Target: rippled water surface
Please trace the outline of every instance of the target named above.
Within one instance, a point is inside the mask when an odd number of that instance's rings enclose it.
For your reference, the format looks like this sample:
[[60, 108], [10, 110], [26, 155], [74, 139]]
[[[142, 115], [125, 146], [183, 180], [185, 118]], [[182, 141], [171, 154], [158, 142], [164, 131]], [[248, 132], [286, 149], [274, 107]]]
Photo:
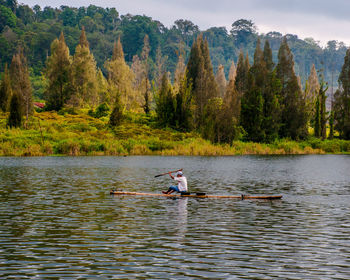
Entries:
[[[233, 157], [92, 157], [0, 158], [0, 279], [6, 279], [228, 279], [350, 279], [350, 156], [334, 155], [323, 156]], [[172, 182], [168, 176], [153, 178], [156, 174], [183, 167], [188, 180], [191, 191], [203, 191], [209, 194], [283, 194], [282, 201], [244, 201], [224, 199], [198, 199], [192, 198], [170, 199], [162, 197], [118, 197], [109, 195], [110, 188], [117, 188], [132, 191], [159, 192]]]

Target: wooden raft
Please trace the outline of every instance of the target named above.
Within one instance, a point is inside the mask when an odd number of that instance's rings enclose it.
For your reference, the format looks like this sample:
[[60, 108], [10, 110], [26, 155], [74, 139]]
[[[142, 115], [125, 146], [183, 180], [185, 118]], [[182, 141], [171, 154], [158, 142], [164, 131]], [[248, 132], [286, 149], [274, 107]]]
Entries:
[[195, 194], [188, 194], [183, 195], [179, 194], [171, 194], [153, 193], [131, 192], [115, 190], [111, 190], [110, 193], [112, 195], [127, 195], [142, 196], [163, 197], [181, 197], [202, 198], [222, 198], [233, 199], [246, 200], [259, 199], [272, 200], [281, 199], [283, 195], [217, 195]]

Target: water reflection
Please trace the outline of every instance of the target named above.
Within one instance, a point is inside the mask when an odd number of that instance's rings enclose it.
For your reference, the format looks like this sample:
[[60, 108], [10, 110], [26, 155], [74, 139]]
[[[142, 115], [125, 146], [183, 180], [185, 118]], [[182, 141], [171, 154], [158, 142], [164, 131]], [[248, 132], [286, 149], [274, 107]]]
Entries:
[[176, 224], [178, 239], [181, 243], [182, 242], [184, 241], [187, 230], [187, 219], [188, 211], [187, 213], [188, 198], [186, 197], [178, 199], [177, 198], [176, 204], [177, 202], [176, 209], [177, 207], [177, 212], [175, 216], [174, 217]]

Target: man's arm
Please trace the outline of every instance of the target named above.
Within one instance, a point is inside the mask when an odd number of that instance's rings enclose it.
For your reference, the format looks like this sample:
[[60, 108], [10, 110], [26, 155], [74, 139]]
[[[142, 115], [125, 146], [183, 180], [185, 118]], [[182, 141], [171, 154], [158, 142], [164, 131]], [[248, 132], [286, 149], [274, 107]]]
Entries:
[[173, 179], [174, 179], [174, 175], [173, 177], [170, 171], [169, 174], [169, 176]]

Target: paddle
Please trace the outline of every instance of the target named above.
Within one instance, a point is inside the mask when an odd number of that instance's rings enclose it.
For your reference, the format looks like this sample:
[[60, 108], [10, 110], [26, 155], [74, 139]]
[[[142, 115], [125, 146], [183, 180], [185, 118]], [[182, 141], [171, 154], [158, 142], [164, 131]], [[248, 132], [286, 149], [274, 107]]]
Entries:
[[164, 173], [156, 175], [154, 176], [157, 177], [158, 177], [166, 175], [170, 173], [173, 173], [184, 170], [182, 169], [178, 169], [180, 170], [171, 171]]

